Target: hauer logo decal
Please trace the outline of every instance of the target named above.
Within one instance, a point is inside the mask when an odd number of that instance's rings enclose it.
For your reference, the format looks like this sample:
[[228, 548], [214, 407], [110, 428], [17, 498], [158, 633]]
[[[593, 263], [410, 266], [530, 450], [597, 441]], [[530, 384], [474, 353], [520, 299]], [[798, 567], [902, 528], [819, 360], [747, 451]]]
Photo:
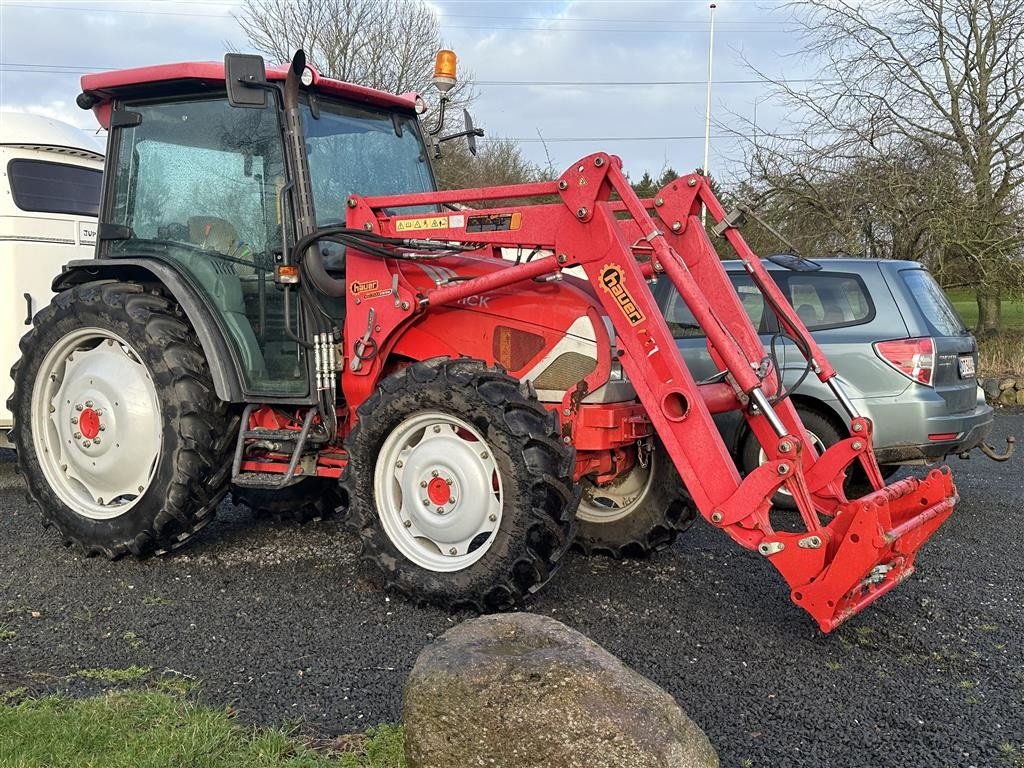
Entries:
[[379, 281], [375, 280], [370, 280], [368, 281], [355, 281], [350, 284], [350, 289], [353, 294], [359, 294], [379, 289]]
[[600, 275], [601, 287], [614, 297], [619, 308], [631, 325], [636, 325], [646, 320], [646, 316], [637, 305], [624, 283], [624, 278], [621, 268], [613, 263], [603, 267]]
[[379, 280], [369, 280], [367, 281], [356, 281], [350, 284], [350, 291], [360, 299], [372, 299], [390, 295], [393, 293], [392, 288], [379, 289]]

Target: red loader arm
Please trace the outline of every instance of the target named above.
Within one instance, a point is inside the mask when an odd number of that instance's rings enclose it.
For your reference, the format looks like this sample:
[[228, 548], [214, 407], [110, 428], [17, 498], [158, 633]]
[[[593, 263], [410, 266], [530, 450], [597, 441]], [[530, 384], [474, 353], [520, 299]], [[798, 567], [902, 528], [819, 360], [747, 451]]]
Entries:
[[[909, 478], [885, 488], [871, 448], [871, 423], [859, 415], [809, 332], [727, 217], [702, 176], [692, 174], [669, 184], [651, 201], [641, 201], [629, 185], [618, 158], [600, 153], [583, 158], [553, 183], [349, 200], [348, 226], [392, 237], [425, 236], [435, 241], [472, 242], [493, 253], [503, 246], [549, 250], [555, 254], [478, 278], [441, 284], [421, 295], [403, 295], [403, 286], [395, 285], [394, 305], [375, 320], [398, 333], [412, 314], [575, 266], [583, 267], [616, 329], [619, 359], [702, 516], [742, 545], [768, 558], [790, 585], [792, 600], [811, 614], [826, 633], [911, 574], [917, 551], [949, 515], [958, 497], [948, 470], [933, 471], [924, 479]], [[817, 376], [830, 387], [849, 415], [850, 436], [818, 455], [790, 400], [776, 391], [775, 371], [698, 218], [703, 203]], [[706, 334], [710, 353], [724, 374], [724, 382], [698, 385], [690, 374], [648, 287], [647, 278], [662, 274], [674, 284]], [[767, 455], [766, 463], [742, 479], [712, 419], [712, 412], [739, 408]], [[433, 217], [384, 215], [384, 210], [405, 206], [534, 197], [557, 194], [561, 203], [490, 209]], [[774, 530], [769, 516], [772, 496], [783, 486], [795, 497], [805, 529], [797, 533]], [[854, 461], [860, 462], [876, 490], [861, 499], [848, 500], [842, 491], [846, 472]], [[380, 259], [348, 257], [349, 281], [381, 280]], [[570, 440], [580, 409], [570, 391], [562, 405], [563, 434]], [[346, 338], [355, 338], [368, 324], [366, 308], [347, 318]], [[361, 371], [369, 381], [351, 391], [365, 391], [379, 372], [372, 363]], [[473, 220], [504, 222], [504, 226], [475, 232]]]

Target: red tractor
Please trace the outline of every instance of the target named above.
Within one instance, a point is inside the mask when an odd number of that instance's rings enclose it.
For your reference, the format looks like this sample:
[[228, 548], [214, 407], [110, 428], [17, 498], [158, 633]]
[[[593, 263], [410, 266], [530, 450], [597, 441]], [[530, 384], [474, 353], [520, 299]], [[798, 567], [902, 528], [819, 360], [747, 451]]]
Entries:
[[[951, 513], [957, 494], [947, 469], [885, 486], [872, 453], [872, 427], [846, 395], [837, 375], [700, 175], [683, 176], [646, 201], [634, 195], [617, 157], [595, 152], [569, 167], [556, 182], [437, 192], [431, 163], [443, 139], [420, 124], [423, 101], [327, 79], [305, 65], [301, 51], [289, 67], [266, 70], [259, 56], [228, 55], [223, 63], [180, 64], [86, 75], [79, 101], [110, 133], [96, 260], [72, 262], [55, 282], [56, 298], [35, 319], [14, 372], [15, 444], [30, 493], [67, 543], [112, 558], [175, 549], [206, 524], [229, 489], [253, 506], [311, 514], [339, 505], [362, 540], [363, 556], [385, 585], [420, 601], [490, 610], [513, 605], [548, 582], [573, 540], [586, 550], [633, 556], [665, 546], [699, 514], [739, 543], [762, 554], [788, 582], [792, 599], [828, 631], [910, 575], [918, 549]], [[699, 220], [704, 206], [814, 373], [830, 387], [849, 415], [849, 436], [819, 455], [780, 383], [779, 365], [762, 346]], [[647, 283], [672, 280], [704, 331], [719, 375], [697, 383], [686, 368]], [[769, 460], [741, 478], [711, 415], [739, 409]], [[773, 526], [770, 499], [782, 487], [794, 497], [802, 523]], [[858, 500], [844, 495], [845, 473], [858, 461], [875, 489]], [[434, 78], [443, 91], [454, 82], [454, 55], [442, 51]]]

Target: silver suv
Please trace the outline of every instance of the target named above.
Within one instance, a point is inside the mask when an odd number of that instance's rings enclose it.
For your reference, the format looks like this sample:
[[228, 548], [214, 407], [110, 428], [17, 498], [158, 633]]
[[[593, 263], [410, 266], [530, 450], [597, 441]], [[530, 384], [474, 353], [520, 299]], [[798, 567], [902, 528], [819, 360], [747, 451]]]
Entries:
[[[875, 451], [884, 473], [891, 474], [901, 465], [940, 462], [945, 456], [971, 450], [983, 442], [992, 428], [993, 411], [986, 403], [976, 380], [977, 343], [929, 272], [916, 262], [871, 259], [831, 258], [815, 262], [782, 256], [766, 260], [770, 273], [832, 363], [861, 413], [872, 420], [875, 432]], [[738, 261], [723, 262], [767, 350], [773, 349], [782, 366], [787, 389], [797, 385], [792, 398], [805, 425], [820, 445], [827, 447], [847, 434], [842, 410], [829, 389], [812, 374], [804, 377], [806, 362], [790, 341], [780, 333], [779, 322]], [[660, 280], [654, 293], [693, 375], [700, 381], [718, 372], [709, 355], [702, 331], [670, 281]], [[765, 459], [757, 442], [735, 411], [715, 418], [742, 471], [747, 473]]]

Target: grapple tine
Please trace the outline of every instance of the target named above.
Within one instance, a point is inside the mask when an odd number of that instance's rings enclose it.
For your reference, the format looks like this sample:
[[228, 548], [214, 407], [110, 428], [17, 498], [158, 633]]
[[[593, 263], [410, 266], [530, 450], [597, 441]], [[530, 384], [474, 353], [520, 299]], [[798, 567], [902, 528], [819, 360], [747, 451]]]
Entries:
[[792, 601], [811, 614], [825, 633], [830, 631], [883, 595], [912, 573], [917, 552], [949, 516], [958, 499], [951, 475], [945, 470], [933, 470], [925, 479], [909, 478], [842, 505], [820, 535], [809, 537], [806, 533], [778, 534], [772, 538], [783, 546], [769, 558], [790, 585]]

